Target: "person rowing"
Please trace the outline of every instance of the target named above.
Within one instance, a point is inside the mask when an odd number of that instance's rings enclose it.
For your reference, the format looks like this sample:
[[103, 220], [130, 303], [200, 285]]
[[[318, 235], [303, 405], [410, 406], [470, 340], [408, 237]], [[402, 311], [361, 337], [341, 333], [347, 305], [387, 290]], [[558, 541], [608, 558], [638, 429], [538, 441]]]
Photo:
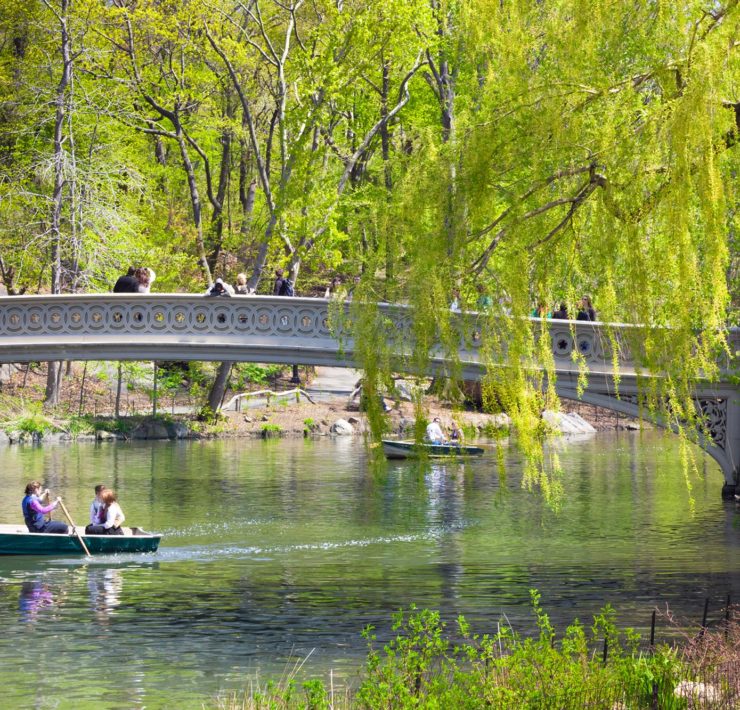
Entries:
[[24, 520], [30, 533], [36, 533], [68, 534], [68, 527], [65, 523], [58, 521], [46, 520], [44, 516], [57, 508], [61, 502], [61, 498], [57, 497], [53, 502], [45, 506], [42, 501], [44, 497], [48, 497], [49, 492], [48, 488], [41, 494], [41, 484], [37, 481], [30, 481], [25, 488], [25, 496], [21, 503]]

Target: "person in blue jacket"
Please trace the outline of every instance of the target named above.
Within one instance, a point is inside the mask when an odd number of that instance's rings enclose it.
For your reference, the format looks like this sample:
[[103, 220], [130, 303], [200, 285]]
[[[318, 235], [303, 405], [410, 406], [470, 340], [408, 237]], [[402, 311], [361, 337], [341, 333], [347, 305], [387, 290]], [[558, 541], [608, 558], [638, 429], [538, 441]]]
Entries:
[[43, 496], [48, 494], [48, 489], [41, 495], [41, 483], [32, 480], [25, 488], [25, 496], [22, 500], [22, 509], [24, 520], [29, 532], [36, 533], [68, 534], [68, 527], [65, 523], [58, 521], [47, 521], [44, 516], [57, 508], [62, 499], [57, 497], [54, 502], [44, 507], [42, 501]]

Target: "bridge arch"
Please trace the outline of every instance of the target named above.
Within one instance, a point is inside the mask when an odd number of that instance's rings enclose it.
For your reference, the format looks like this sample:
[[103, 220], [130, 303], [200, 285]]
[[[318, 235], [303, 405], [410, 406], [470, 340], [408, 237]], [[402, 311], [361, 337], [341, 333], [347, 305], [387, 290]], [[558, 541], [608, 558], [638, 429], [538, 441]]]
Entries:
[[[329, 302], [324, 299], [257, 296], [210, 298], [189, 294], [88, 294], [76, 295], [2, 297], [0, 301], [0, 362], [18, 362], [60, 360], [163, 360], [232, 361], [355, 367], [352, 338], [337, 339], [331, 332]], [[548, 321], [557, 377], [556, 389], [561, 396], [590, 403], [632, 416], [638, 416], [636, 366], [629, 351], [623, 351], [619, 363], [620, 381], [618, 398], [615, 393], [611, 350], [599, 324], [586, 322]], [[700, 444], [721, 465], [728, 491], [736, 486], [740, 459], [740, 407], [736, 386], [726, 382], [700, 384], [696, 398], [709, 423], [710, 438]], [[480, 379], [484, 370], [479, 353], [480, 342], [474, 336], [461, 343], [459, 355], [463, 378]], [[394, 332], [410, 331], [410, 312], [403, 306], [379, 303], [378, 307]], [[588, 387], [579, 398], [577, 391], [578, 369], [571, 356], [576, 348], [589, 367]], [[734, 354], [740, 345], [740, 332], [731, 333], [731, 344]], [[431, 368], [445, 367], [445, 359], [432, 357]], [[623, 325], [611, 327], [624, 333], [635, 326]], [[474, 319], [476, 314], [461, 316]]]

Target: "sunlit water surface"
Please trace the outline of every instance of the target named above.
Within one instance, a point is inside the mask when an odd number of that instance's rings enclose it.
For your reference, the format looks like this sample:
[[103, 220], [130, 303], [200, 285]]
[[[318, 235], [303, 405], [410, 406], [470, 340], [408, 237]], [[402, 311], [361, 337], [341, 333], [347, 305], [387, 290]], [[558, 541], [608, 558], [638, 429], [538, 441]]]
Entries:
[[521, 460], [516, 451], [503, 443], [506, 465], [503, 480], [494, 451], [468, 464], [392, 462], [382, 471], [371, 470], [364, 446], [356, 440], [184, 442], [0, 448], [0, 522], [20, 522], [20, 501], [26, 481], [39, 478], [63, 497], [76, 522], [84, 523], [96, 482], [116, 488], [129, 523], [165, 533], [158, 554], [83, 558], [0, 557], [0, 674], [3, 708], [198, 708], [259, 681], [282, 676], [303, 662], [300, 674], [356, 682], [367, 649], [360, 630], [372, 623], [381, 641], [390, 637], [391, 613], [411, 604], [440, 610], [447, 621], [463, 614], [478, 632], [492, 631], [501, 619], [524, 634], [534, 631], [528, 591], [536, 587], [558, 631], [577, 617], [586, 621], [607, 602], [616, 607], [621, 622], [646, 630], [653, 609], [667, 607], [691, 624], [700, 621], [706, 596], [710, 598], [710, 616], [720, 617], [728, 595], [740, 601], [740, 518], [735, 504], [720, 501], [721, 473], [707, 458], [701, 478], [690, 477], [691, 493], [682, 472], [676, 440], [653, 431], [646, 434], [602, 434], [554, 443], [564, 471], [561, 509], [554, 512], [540, 496], [521, 489]]

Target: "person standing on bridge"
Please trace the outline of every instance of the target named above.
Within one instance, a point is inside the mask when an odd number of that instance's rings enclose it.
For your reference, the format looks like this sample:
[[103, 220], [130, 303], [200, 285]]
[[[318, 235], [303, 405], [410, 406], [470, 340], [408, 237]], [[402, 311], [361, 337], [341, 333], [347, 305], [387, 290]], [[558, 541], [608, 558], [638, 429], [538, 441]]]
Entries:
[[253, 292], [247, 285], [247, 278], [245, 273], [239, 273], [237, 276], [235, 285], [234, 290], [235, 295], [248, 295]]
[[584, 321], [596, 321], [596, 313], [590, 298], [590, 297], [584, 295], [581, 299], [576, 319]]
[[293, 282], [289, 277], [285, 277], [283, 269], [280, 268], [275, 270], [275, 280], [273, 290], [273, 295], [291, 297], [295, 295]]
[[327, 287], [324, 294], [325, 299], [335, 298], [339, 298], [346, 294], [343, 292], [341, 279], [337, 276], [334, 276]]
[[116, 282], [113, 288], [114, 293], [139, 293], [139, 282], [136, 277], [136, 268], [132, 266], [128, 270], [126, 274], [121, 276]]
[[156, 277], [154, 271], [145, 267], [136, 268], [134, 275], [138, 283], [137, 293], [144, 294], [149, 294], [152, 285]]
[[477, 299], [476, 305], [479, 312], [485, 312], [490, 311], [493, 306], [493, 302], [492, 298], [488, 293], [484, 284], [478, 283], [477, 288], [479, 295]]
[[224, 282], [221, 278], [217, 278], [213, 285], [207, 289], [204, 295], [211, 297], [230, 297], [234, 295], [234, 290], [232, 286]]
[[462, 311], [461, 305], [462, 301], [459, 289], [453, 289], [452, 300], [450, 307], [450, 311], [453, 313], [461, 313]]

